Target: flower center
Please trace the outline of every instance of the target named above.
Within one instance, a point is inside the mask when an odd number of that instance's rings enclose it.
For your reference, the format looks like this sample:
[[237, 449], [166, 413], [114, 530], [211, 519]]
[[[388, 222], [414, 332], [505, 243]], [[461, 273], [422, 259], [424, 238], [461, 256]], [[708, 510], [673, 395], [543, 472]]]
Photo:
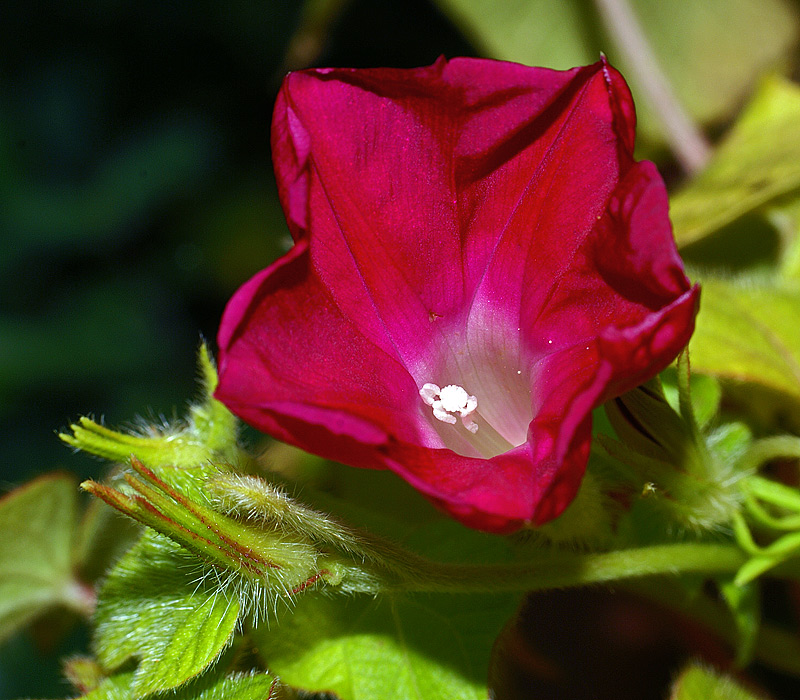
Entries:
[[448, 385], [442, 388], [432, 383], [425, 383], [419, 392], [421, 397], [426, 404], [432, 407], [434, 417], [443, 422], [453, 425], [457, 422], [456, 414], [461, 417], [462, 425], [473, 434], [477, 432], [478, 426], [470, 415], [477, 409], [478, 402], [476, 397], [468, 394], [464, 388], [458, 385]]

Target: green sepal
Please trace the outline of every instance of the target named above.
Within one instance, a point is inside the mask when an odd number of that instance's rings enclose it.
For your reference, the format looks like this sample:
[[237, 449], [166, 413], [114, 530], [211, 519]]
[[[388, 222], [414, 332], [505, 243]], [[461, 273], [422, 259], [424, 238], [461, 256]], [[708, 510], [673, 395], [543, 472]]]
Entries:
[[710, 669], [693, 662], [689, 667], [682, 671], [673, 685], [670, 700], [761, 700], [763, 696], [757, 695], [742, 687], [729, 677], [723, 676]]
[[133, 457], [130, 465], [136, 475], [125, 473], [126, 489], [116, 489], [90, 481], [82, 483], [82, 487], [118, 510], [161, 533], [215, 567], [226, 577], [235, 576], [240, 587], [249, 582], [263, 592], [274, 596], [289, 595], [327, 577], [340, 578], [333, 562], [327, 567], [318, 561], [319, 551], [301, 536], [269, 527], [252, 526], [208, 507], [204, 487], [208, 476], [219, 471], [214, 465], [178, 470], [157, 470], [179, 480], [181, 486], [175, 487]]
[[252, 460], [237, 444], [238, 421], [224, 405], [212, 396], [217, 384], [217, 375], [206, 345], [201, 345], [198, 362], [201, 377], [202, 395], [201, 400], [190, 406], [187, 417], [177, 424], [161, 427], [149, 426], [139, 433], [114, 431], [87, 417], [81, 417], [77, 423], [70, 425], [71, 433], [62, 433], [58, 436], [68, 445], [115, 462], [126, 462], [132, 453], [151, 467], [167, 466], [190, 467], [212, 460], [228, 462], [246, 470], [250, 469]]
[[83, 696], [98, 687], [105, 679], [105, 675], [102, 668], [94, 658], [85, 656], [74, 656], [66, 659], [63, 663], [63, 674], [73, 688]]
[[658, 379], [651, 381], [605, 404], [606, 412], [613, 428], [620, 439], [626, 446], [648, 457], [669, 462], [679, 460], [683, 466], [689, 460], [702, 459], [705, 446], [696, 440], [691, 426], [684, 416], [675, 411], [665, 398]]
[[745, 458], [753, 443], [753, 433], [745, 423], [737, 422], [724, 423], [707, 431], [705, 435], [706, 443], [711, 454], [723, 464], [736, 465], [736, 472], [746, 477], [753, 472], [751, 462]]
[[178, 687], [197, 676], [216, 660], [232, 640], [240, 609], [238, 600], [216, 586], [214, 579], [195, 557], [160, 534], [148, 530], [139, 542], [125, 555], [111, 572], [99, 591], [94, 646], [98, 661], [108, 671], [116, 670], [133, 656], [140, 661], [131, 686], [137, 696]]
[[[708, 428], [718, 413], [722, 397], [722, 389], [718, 380], [711, 376], [696, 373], [692, 373], [689, 378], [689, 386], [693, 411], [697, 424], [700, 429]], [[676, 412], [680, 411], [679, 402], [678, 376], [675, 367], [670, 367], [660, 375], [664, 396]]]
[[[749, 440], [749, 433], [742, 435], [735, 430], [716, 429], [710, 436], [702, 432], [696, 419], [691, 395], [688, 362], [684, 357], [678, 364], [675, 386], [677, 408], [670, 404], [656, 379], [605, 404], [605, 412], [619, 440], [603, 435], [597, 436], [597, 445], [605, 454], [610, 468], [627, 483], [632, 499], [632, 511], [646, 510], [644, 521], [629, 529], [632, 535], [645, 535], [650, 526], [645, 522], [660, 510], [653, 523], [659, 530], [677, 524], [683, 529], [694, 531], [719, 530], [727, 526], [734, 514], [739, 511], [741, 502], [740, 481], [747, 473], [738, 460], [731, 460], [738, 438]], [[746, 449], [742, 444], [739, 454]]]

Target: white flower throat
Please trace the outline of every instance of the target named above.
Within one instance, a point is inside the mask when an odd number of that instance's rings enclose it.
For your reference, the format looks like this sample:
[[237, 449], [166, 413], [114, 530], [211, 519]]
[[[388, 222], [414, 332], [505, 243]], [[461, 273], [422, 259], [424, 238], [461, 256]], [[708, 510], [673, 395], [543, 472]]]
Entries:
[[457, 423], [457, 416], [459, 416], [464, 427], [471, 433], [477, 433], [478, 425], [471, 416], [477, 410], [478, 402], [476, 397], [468, 394], [464, 388], [458, 385], [448, 385], [442, 388], [432, 383], [425, 383], [419, 392], [421, 397], [427, 405], [431, 406], [434, 417], [440, 421], [453, 425]]

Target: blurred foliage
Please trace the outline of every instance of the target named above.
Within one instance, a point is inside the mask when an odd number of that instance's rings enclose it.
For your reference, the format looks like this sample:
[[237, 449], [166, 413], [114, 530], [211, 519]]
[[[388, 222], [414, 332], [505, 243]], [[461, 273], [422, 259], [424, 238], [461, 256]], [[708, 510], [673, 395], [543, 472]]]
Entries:
[[[98, 463], [66, 451], [54, 434], [77, 417], [94, 411], [114, 425], [135, 415], [160, 422], [182, 413], [182, 403], [194, 388], [193, 356], [201, 335], [213, 341], [224, 304], [238, 285], [288, 248], [289, 240], [272, 181], [268, 127], [274, 98], [284, 73], [313, 61], [344, 65], [423, 65], [442, 54], [468, 54], [473, 50], [435, 9], [425, 2], [313, 2], [306, 7], [298, 0], [141, 2], [97, 0], [79, 3], [11, 1], [3, 4], [0, 26], [0, 420], [0, 492], [53, 468], [67, 465], [85, 478], [98, 474]], [[24, 637], [0, 647], [0, 698], [28, 695], [62, 696], [56, 661], [43, 666]]]
[[[667, 75], [678, 97], [694, 118], [706, 124], [719, 123], [730, 116], [750, 89], [757, 76], [767, 69], [785, 66], [798, 38], [798, 15], [793, 5], [782, 0], [704, 0], [698, 3], [679, 0], [632, 0], [631, 5], [663, 70]], [[438, 0], [485, 54], [530, 65], [544, 65], [563, 69], [596, 61], [602, 51], [626, 75], [631, 66], [609, 39], [595, 3], [591, 0], [512, 0], [505, 2], [490, 0]], [[657, 119], [649, 105], [639, 97], [642, 92], [631, 70], [629, 78], [637, 102], [640, 136], [651, 144], [660, 140], [661, 134]]]
[[61, 606], [81, 609], [81, 587], [73, 581], [71, 555], [72, 543], [75, 536], [77, 494], [74, 479], [56, 474], [42, 477], [7, 495], [0, 502], [0, 527], [3, 532], [16, 532], [16, 537], [4, 537], [0, 551], [0, 640], [4, 640], [24, 624], [51, 607]]
[[671, 215], [678, 245], [683, 247], [700, 241], [743, 216], [760, 210], [782, 197], [790, 196], [800, 188], [800, 140], [796, 137], [800, 121], [800, 87], [786, 80], [771, 77], [765, 79], [733, 128], [720, 145], [709, 165], [698, 178], [673, 196], [671, 202]]
[[[439, 55], [482, 55], [562, 68], [595, 60], [601, 50], [616, 60], [593, 3], [587, 0], [241, 0], [235, 2], [91, 0], [79, 3], [10, 1], [3, 4], [0, 39], [0, 491], [65, 463], [85, 477], [97, 475], [97, 463], [67, 454], [53, 433], [80, 415], [95, 411], [114, 424], [147, 410], [155, 420], [176, 415], [193, 387], [193, 356], [201, 335], [213, 340], [224, 303], [238, 285], [288, 248], [289, 240], [272, 181], [269, 147], [269, 122], [275, 94], [285, 71], [310, 65], [409, 66], [429, 64]], [[742, 121], [725, 139], [710, 169], [678, 194], [677, 228], [687, 256], [705, 275], [781, 268], [781, 279], [713, 282], [707, 299], [708, 315], [732, 313], [733, 302], [754, 315], [766, 307], [749, 292], [777, 285], [790, 314], [800, 312], [795, 285], [800, 275], [800, 207], [797, 196], [797, 87], [773, 77], [764, 83]], [[636, 0], [634, 5], [656, 53], [686, 107], [715, 134], [725, 130], [766, 71], [796, 72], [799, 4], [788, 0], [711, 0], [704, 2]], [[42, 664], [27, 636], [0, 647], [0, 697], [64, 695], [52, 659]], [[770, 388], [797, 398], [797, 330], [768, 322], [755, 343], [775, 379]], [[734, 347], [719, 353], [699, 347], [697, 364], [723, 380], [741, 380]], [[676, 166], [660, 142], [654, 117], [640, 104], [646, 149], [673, 182]], [[726, 192], [732, 203], [712, 213], [691, 208], [711, 190]], [[80, 527], [101, 531], [104, 514], [89, 512]], [[58, 648], [55, 622], [45, 638]], [[758, 332], [741, 317], [742, 334]], [[369, 489], [347, 471], [344, 481]], [[68, 481], [52, 481], [55, 494]]]

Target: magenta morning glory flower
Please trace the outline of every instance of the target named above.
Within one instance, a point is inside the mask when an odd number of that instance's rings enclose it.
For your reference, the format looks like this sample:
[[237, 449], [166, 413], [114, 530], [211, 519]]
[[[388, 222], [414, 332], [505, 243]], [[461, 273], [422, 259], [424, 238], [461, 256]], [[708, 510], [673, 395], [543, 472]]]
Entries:
[[289, 253], [246, 283], [229, 302], [219, 330], [220, 383], [216, 396], [245, 421], [280, 439], [320, 455], [355, 466], [392, 469], [445, 511], [472, 527], [501, 532], [548, 521], [561, 513], [578, 489], [589, 455], [592, 408], [654, 376], [676, 356], [692, 334], [699, 293], [687, 280], [673, 242], [664, 186], [653, 164], [633, 160], [635, 116], [630, 94], [621, 76], [604, 61], [563, 72], [480, 59], [457, 59], [414, 70], [318, 69], [289, 74], [278, 97], [273, 123], [273, 155], [281, 200], [295, 244]]

